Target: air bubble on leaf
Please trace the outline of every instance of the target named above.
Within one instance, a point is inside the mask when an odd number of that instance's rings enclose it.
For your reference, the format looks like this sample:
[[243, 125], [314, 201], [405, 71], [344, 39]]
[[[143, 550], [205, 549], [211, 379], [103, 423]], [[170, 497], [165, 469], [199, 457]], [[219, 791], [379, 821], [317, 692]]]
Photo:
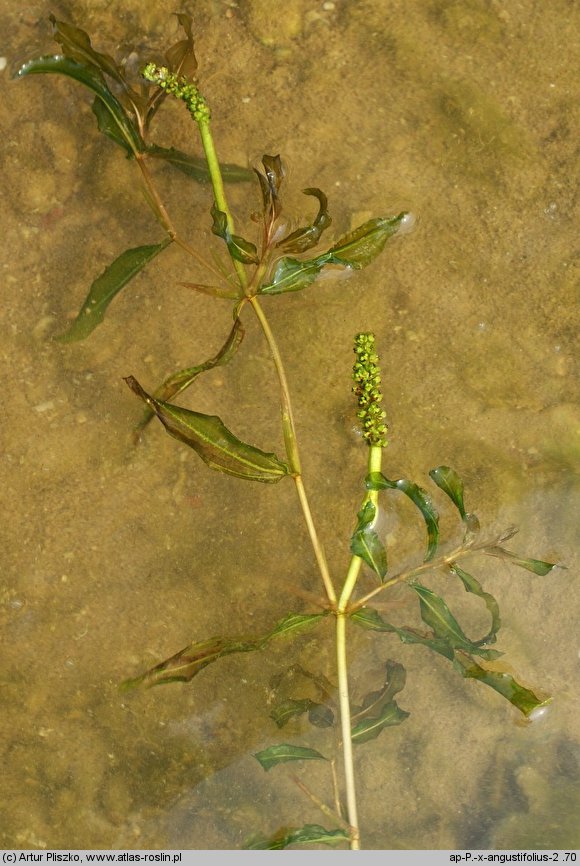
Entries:
[[400, 221], [398, 230], [397, 234], [401, 235], [408, 234], [414, 231], [416, 227], [417, 223], [417, 219], [416, 215], [411, 212], [407, 212]]

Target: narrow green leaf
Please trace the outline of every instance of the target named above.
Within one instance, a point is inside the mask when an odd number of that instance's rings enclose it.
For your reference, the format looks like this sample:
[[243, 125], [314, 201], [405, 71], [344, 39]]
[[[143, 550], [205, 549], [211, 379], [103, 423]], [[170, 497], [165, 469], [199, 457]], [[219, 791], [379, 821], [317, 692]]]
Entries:
[[274, 721], [278, 728], [284, 727], [291, 719], [304, 714], [309, 711], [314, 702], [308, 698], [302, 699], [293, 699], [289, 698], [280, 702], [273, 707], [269, 715]]
[[387, 560], [386, 551], [377, 534], [372, 526], [376, 516], [376, 509], [372, 501], [367, 501], [358, 515], [358, 523], [352, 537], [350, 546], [351, 552], [362, 559], [382, 580], [387, 572]]
[[204, 668], [221, 657], [234, 653], [241, 653], [258, 650], [263, 646], [264, 638], [248, 639], [249, 640], [221, 637], [217, 636], [204, 641], [191, 644], [187, 647], [147, 671], [139, 677], [126, 680], [121, 684], [121, 688], [125, 690], [143, 685], [147, 687], [175, 682], [189, 682]]
[[522, 558], [515, 554], [499, 546], [492, 546], [483, 549], [483, 552], [488, 555], [507, 560], [513, 564], [540, 576], [544, 576], [549, 573], [552, 569], [558, 567], [556, 563], [551, 563], [530, 558]]
[[290, 234], [279, 242], [277, 246], [282, 248], [285, 253], [302, 253], [317, 245], [324, 230], [329, 227], [332, 221], [327, 209], [327, 197], [319, 188], [309, 188], [303, 190], [304, 194], [313, 196], [317, 198], [319, 202], [319, 211], [312, 225], [298, 229]]
[[458, 653], [454, 662], [454, 666], [463, 677], [478, 680], [498, 692], [527, 717], [535, 710], [550, 703], [552, 698], [541, 699], [530, 690], [518, 683], [513, 676], [507, 673], [491, 671], [486, 670], [467, 654]]
[[435, 636], [446, 641], [454, 648], [462, 649], [487, 659], [493, 659], [498, 657], [502, 654], [493, 650], [482, 648], [468, 638], [464, 633], [459, 624], [449, 609], [445, 601], [431, 590], [414, 582], [409, 584], [419, 597], [421, 617], [425, 623], [432, 628]]
[[353, 707], [352, 722], [352, 738], [353, 742], [361, 743], [376, 738], [385, 727], [400, 724], [409, 714], [401, 710], [393, 699], [404, 688], [406, 680], [406, 670], [400, 663], [389, 660], [386, 664], [386, 680], [381, 690], [372, 692], [365, 696], [362, 707], [356, 711]]
[[147, 393], [131, 375], [125, 379], [128, 385], [155, 413], [170, 435], [192, 448], [208, 466], [218, 471], [238, 477], [268, 483], [274, 483], [290, 473], [289, 467], [270, 452], [265, 452], [240, 440], [226, 427], [218, 416], [211, 416], [185, 409], [163, 401], [158, 401]]
[[395, 481], [386, 478], [381, 472], [372, 474], [366, 478], [366, 487], [371, 490], [390, 489], [397, 489], [406, 495], [414, 503], [421, 513], [426, 524], [428, 539], [428, 546], [425, 561], [431, 560], [436, 552], [439, 538], [438, 513], [431, 499], [425, 490], [407, 479], [399, 479]]
[[283, 257], [278, 261], [270, 283], [260, 286], [259, 293], [271, 295], [302, 290], [314, 282], [325, 264], [329, 261], [329, 256], [325, 254], [316, 258], [303, 261], [290, 257]]
[[106, 106], [97, 96], [92, 103], [92, 110], [96, 118], [99, 131], [112, 140], [125, 151], [128, 156], [132, 156], [134, 152], [126, 137], [121, 131], [118, 124], [114, 119]]
[[289, 614], [280, 621], [269, 634], [269, 638], [283, 636], [290, 633], [306, 630], [317, 624], [328, 615], [328, 611], [324, 611], [316, 614]]
[[126, 86], [125, 79], [121, 68], [110, 55], [97, 52], [92, 46], [90, 37], [84, 30], [68, 23], [57, 20], [54, 15], [50, 14], [49, 19], [53, 26], [53, 37], [62, 47], [64, 55], [82, 65], [94, 68], [95, 71], [108, 75], [121, 85]]
[[113, 299], [139, 272], [172, 242], [169, 237], [159, 244], [143, 246], [127, 250], [114, 260], [93, 283], [77, 317], [66, 332], [56, 338], [58, 341], [67, 343], [84, 339], [103, 321], [106, 310]]
[[356, 724], [352, 729], [351, 738], [353, 743], [360, 744], [375, 739], [386, 727], [395, 726], [401, 724], [405, 719], [409, 717], [410, 713], [401, 709], [396, 702], [393, 700], [386, 704], [379, 714], [375, 717], [364, 719]]
[[[209, 182], [211, 178], [205, 157], [192, 156], [172, 147], [166, 148], [153, 144], [147, 147], [147, 154], [152, 157], [166, 161], [177, 169], [201, 183]], [[226, 163], [219, 163], [223, 179], [227, 182], [246, 182], [252, 180], [254, 175], [252, 170], [238, 165]]]
[[[111, 124], [117, 126], [119, 133], [119, 138], [126, 142], [126, 147], [136, 154], [145, 151], [145, 145], [139, 133], [126, 113], [122, 105], [109, 89], [100, 73], [93, 66], [86, 66], [62, 55], [43, 57], [28, 61], [18, 71], [15, 77], [20, 79], [32, 74], [57, 73], [65, 75], [79, 82], [96, 94], [111, 117]], [[112, 136], [109, 130], [106, 135]]]
[[394, 217], [371, 219], [353, 231], [344, 236], [328, 250], [331, 262], [355, 269], [360, 269], [365, 267], [373, 261], [383, 249], [388, 239], [398, 232], [403, 219], [408, 215], [404, 212]]
[[261, 636], [247, 637], [232, 637], [216, 636], [204, 641], [192, 643], [169, 658], [163, 661], [136, 678], [129, 679], [121, 684], [121, 688], [128, 689], [143, 685], [147, 687], [178, 681], [189, 681], [205, 667], [223, 656], [234, 653], [242, 653], [259, 650], [273, 638], [282, 637], [307, 625], [314, 625], [329, 613], [325, 611], [321, 614], [303, 615], [289, 614], [276, 624], [272, 630]]
[[294, 699], [288, 698], [274, 705], [269, 715], [280, 729], [293, 718], [308, 713], [309, 722], [315, 727], [324, 728], [332, 726], [334, 722], [334, 715], [331, 709], [324, 705], [307, 698], [301, 699]]
[[256, 246], [250, 242], [239, 236], [231, 234], [228, 226], [228, 222], [226, 213], [218, 209], [215, 202], [211, 209], [211, 214], [213, 218], [212, 232], [221, 238], [226, 242], [229, 251], [232, 258], [245, 264], [257, 264], [259, 260]]
[[360, 627], [376, 631], [396, 634], [402, 643], [422, 645], [452, 661], [455, 651], [448, 641], [423, 634], [412, 628], [406, 627], [396, 627], [386, 622], [374, 608], [363, 608], [351, 614], [351, 620]]
[[480, 597], [484, 602], [491, 617], [492, 621], [490, 629], [484, 638], [473, 642], [479, 646], [495, 642], [497, 633], [501, 625], [500, 613], [498, 604], [495, 598], [489, 593], [483, 590], [482, 586], [477, 579], [463, 570], [456, 564], [450, 565], [450, 571], [458, 576], [462, 582], [466, 591]]
[[463, 482], [457, 473], [452, 468], [445, 466], [440, 466], [430, 470], [429, 475], [434, 482], [452, 501], [458, 509], [463, 520], [467, 517], [463, 499], [464, 486]]
[[194, 51], [194, 46], [192, 32], [192, 19], [190, 15], [183, 13], [174, 13], [185, 32], [186, 38], [178, 41], [166, 51], [165, 56], [170, 70], [180, 76], [189, 80], [193, 78], [198, 66]]
[[[245, 332], [240, 319], [236, 318], [233, 326], [225, 342], [215, 356], [198, 365], [181, 370], [173, 374], [154, 392], [153, 397], [157, 400], [166, 401], [186, 390], [195, 380], [202, 373], [218, 366], [224, 365], [230, 361], [237, 351], [243, 339]], [[155, 415], [154, 410], [147, 407], [142, 419], [135, 429], [136, 437]]]
[[254, 755], [265, 771], [267, 771], [278, 764], [298, 760], [329, 760], [319, 752], [314, 749], [288, 744], [277, 744], [259, 752]]
[[349, 841], [350, 837], [347, 831], [342, 829], [328, 830], [319, 825], [308, 824], [298, 829], [290, 828], [284, 828], [273, 836], [268, 838], [257, 836], [251, 838], [242, 846], [246, 850], [282, 850], [293, 844], [307, 844], [316, 843], [334, 846], [345, 841]]

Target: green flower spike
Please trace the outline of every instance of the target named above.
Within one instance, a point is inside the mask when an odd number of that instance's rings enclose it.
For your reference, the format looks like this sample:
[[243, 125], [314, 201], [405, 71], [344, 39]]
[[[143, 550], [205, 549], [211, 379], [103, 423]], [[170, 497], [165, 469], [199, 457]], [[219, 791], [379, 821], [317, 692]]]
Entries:
[[196, 122], [201, 123], [209, 121], [210, 117], [210, 111], [205, 99], [200, 93], [196, 85], [182, 77], [181, 78], [169, 71], [168, 67], [160, 67], [153, 63], [148, 63], [142, 71], [143, 78], [158, 85], [167, 93], [183, 101], [186, 105], [188, 110]]
[[370, 447], [385, 447], [387, 443], [387, 425], [383, 422], [387, 415], [381, 406], [382, 396], [380, 389], [381, 376], [378, 364], [379, 358], [375, 351], [375, 338], [373, 333], [362, 333], [355, 336], [354, 349], [357, 358], [353, 368], [353, 377], [355, 384], [352, 391], [357, 395], [359, 409], [357, 415], [362, 424], [362, 435]]

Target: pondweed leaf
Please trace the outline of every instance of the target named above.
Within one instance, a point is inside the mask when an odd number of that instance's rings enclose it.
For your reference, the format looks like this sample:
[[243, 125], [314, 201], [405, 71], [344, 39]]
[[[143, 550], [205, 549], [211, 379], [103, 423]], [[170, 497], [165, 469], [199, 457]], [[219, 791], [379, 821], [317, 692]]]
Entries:
[[246, 850], [282, 850], [293, 844], [305, 844], [318, 843], [333, 846], [350, 839], [347, 831], [343, 829], [328, 830], [319, 825], [307, 824], [297, 829], [284, 828], [269, 838], [258, 836], [251, 837], [242, 847]]
[[[153, 397], [157, 400], [166, 401], [187, 389], [196, 379], [203, 372], [228, 363], [237, 351], [243, 339], [245, 332], [240, 319], [237, 318], [225, 342], [215, 356], [198, 365], [180, 370], [168, 377], [158, 389], [154, 392]], [[142, 419], [135, 429], [136, 437], [155, 415], [155, 411], [147, 406]]]
[[[29, 61], [18, 70], [16, 77], [22, 78], [32, 74], [57, 73], [65, 75], [79, 82], [95, 93], [110, 116], [110, 123], [105, 125], [97, 113], [100, 129], [119, 143], [123, 143], [126, 150], [133, 154], [142, 153], [145, 149], [145, 143], [121, 104], [109, 89], [103, 77], [98, 70], [91, 66], [83, 65], [68, 57], [60, 55], [43, 57]], [[118, 129], [118, 136], [112, 134], [112, 125]]]
[[440, 466], [430, 470], [429, 475], [434, 482], [442, 491], [446, 493], [458, 509], [462, 519], [465, 520], [466, 516], [466, 512], [463, 499], [464, 487], [463, 481], [453, 469], [447, 466]]
[[410, 713], [401, 709], [393, 699], [383, 707], [378, 714], [360, 721], [352, 728], [351, 735], [352, 742], [356, 744], [361, 744], [374, 739], [387, 727], [395, 726], [401, 724], [405, 719], [409, 717]]
[[557, 567], [557, 564], [538, 560], [531, 558], [522, 558], [515, 554], [499, 546], [491, 546], [483, 549], [483, 552], [488, 555], [508, 560], [511, 563], [540, 576], [544, 576]]
[[189, 80], [193, 78], [198, 66], [194, 51], [194, 45], [192, 33], [192, 19], [190, 15], [183, 13], [174, 13], [185, 32], [185, 39], [180, 40], [173, 45], [166, 51], [165, 56], [170, 70], [175, 73]]
[[409, 586], [419, 595], [421, 617], [425, 623], [431, 627], [436, 637], [446, 641], [454, 648], [464, 650], [487, 659], [494, 659], [502, 655], [497, 651], [483, 648], [466, 636], [444, 600], [430, 589], [412, 581]]
[[400, 663], [389, 660], [386, 664], [387, 671], [385, 684], [381, 690], [369, 693], [363, 701], [362, 707], [357, 711], [353, 711], [352, 742], [360, 744], [376, 738], [384, 728], [400, 724], [411, 714], [400, 709], [394, 700], [394, 696], [404, 688], [406, 680], [406, 671]]
[[394, 217], [380, 218], [371, 219], [341, 238], [332, 246], [328, 252], [333, 263], [343, 265], [355, 269], [361, 269], [370, 264], [382, 251], [388, 239], [397, 233], [403, 220], [408, 214], [403, 212]]
[[373, 528], [373, 524], [376, 517], [376, 506], [368, 500], [358, 514], [358, 522], [351, 539], [350, 548], [352, 553], [359, 557], [383, 580], [387, 572], [387, 558], [386, 551], [376, 532]]
[[313, 726], [323, 728], [332, 726], [334, 722], [334, 715], [331, 709], [324, 705], [307, 698], [301, 699], [296, 699], [288, 698], [274, 705], [269, 715], [280, 729], [293, 718], [308, 713], [308, 717], [310, 722]]
[[211, 209], [211, 214], [213, 219], [212, 232], [224, 240], [232, 257], [238, 261], [247, 264], [258, 264], [257, 248], [254, 244], [237, 235], [232, 235], [228, 226], [228, 219], [226, 213], [218, 209], [216, 204], [214, 203]]
[[453, 663], [455, 668], [463, 677], [476, 680], [483, 683], [498, 692], [527, 717], [535, 710], [550, 703], [552, 698], [541, 699], [530, 690], [518, 683], [511, 674], [486, 670], [467, 654], [458, 652]]
[[243, 653], [262, 649], [272, 639], [318, 624], [328, 613], [324, 612], [319, 614], [289, 614], [276, 624], [273, 629], [264, 635], [253, 637], [232, 637], [216, 636], [204, 641], [192, 643], [177, 653], [148, 670], [138, 677], [127, 680], [120, 685], [124, 690], [142, 685], [149, 687], [179, 681], [185, 682], [191, 680], [205, 667], [223, 656], [235, 653]]
[[214, 637], [204, 641], [194, 643], [147, 671], [141, 676], [124, 681], [121, 686], [124, 690], [142, 685], [149, 686], [178, 682], [188, 682], [207, 666], [221, 657], [234, 653], [243, 653], [257, 650], [261, 648], [264, 642], [262, 638], [250, 639]]
[[281, 637], [288, 634], [301, 631], [317, 624], [329, 613], [325, 610], [323, 613], [309, 614], [297, 614], [291, 613], [284, 617], [273, 629], [268, 635], [268, 639], [275, 637]]
[[125, 89], [126, 83], [122, 69], [111, 56], [96, 51], [92, 46], [90, 37], [84, 30], [68, 23], [57, 20], [54, 15], [49, 14], [49, 19], [53, 27], [53, 39], [62, 46], [64, 55], [82, 65], [93, 67], [95, 71], [108, 75]]
[[192, 448], [210, 468], [236, 477], [268, 483], [274, 483], [290, 473], [289, 467], [278, 459], [275, 454], [265, 452], [240, 440], [226, 427], [218, 416], [210, 416], [157, 400], [146, 392], [133, 376], [124, 378], [128, 385], [154, 412], [170, 435]]
[[312, 225], [298, 229], [281, 240], [278, 245], [286, 253], [302, 253], [317, 245], [324, 230], [329, 227], [332, 221], [327, 209], [327, 197], [319, 188], [308, 188], [303, 190], [304, 194], [313, 196], [317, 198], [319, 202], [319, 211]]
[[[150, 144], [147, 148], [147, 155], [165, 161], [199, 182], [209, 182], [211, 178], [205, 158], [192, 156], [172, 147], [166, 148]], [[246, 182], [254, 178], [252, 170], [238, 165], [226, 163], [220, 163], [220, 169], [224, 180], [230, 182]]]
[[428, 546], [425, 561], [431, 560], [436, 552], [439, 538], [438, 513], [431, 499], [424, 489], [406, 479], [399, 479], [395, 481], [388, 479], [380, 472], [369, 475], [366, 480], [366, 487], [371, 490], [396, 489], [405, 494], [414, 503], [421, 513], [426, 524], [428, 537]]
[[423, 634], [415, 629], [408, 627], [397, 627], [385, 621], [375, 609], [366, 607], [352, 613], [350, 617], [353, 622], [363, 628], [370, 630], [396, 634], [402, 643], [422, 645], [445, 657], [451, 661], [454, 657], [454, 649], [446, 640]]
[[93, 283], [77, 317], [66, 332], [55, 339], [61, 342], [72, 342], [84, 339], [103, 321], [106, 310], [113, 299], [139, 272], [172, 242], [169, 237], [159, 244], [143, 246], [126, 250], [108, 266], [105, 270]]
[[323, 755], [315, 749], [288, 744], [277, 744], [259, 752], [254, 755], [265, 771], [267, 771], [278, 764], [298, 760], [329, 760]]
[[260, 287], [259, 294], [271, 295], [302, 290], [314, 282], [325, 264], [329, 261], [329, 256], [326, 254], [313, 259], [302, 261], [292, 257], [285, 256], [278, 260], [271, 281], [267, 284]]
[[473, 642], [479, 646], [495, 642], [497, 633], [501, 624], [499, 606], [495, 598], [489, 593], [483, 590], [482, 586], [477, 579], [463, 570], [456, 564], [450, 565], [450, 571], [459, 577], [463, 584], [466, 591], [479, 597], [484, 601], [492, 620], [491, 626], [489, 632], [483, 638]]
[[259, 294], [277, 294], [301, 290], [313, 283], [325, 266], [329, 265], [355, 269], [366, 268], [382, 250], [388, 238], [395, 234], [406, 214], [403, 213], [396, 217], [390, 218], [377, 218], [366, 223], [342, 238], [327, 251], [312, 259], [302, 260], [287, 256], [281, 258], [276, 264], [274, 272], [269, 282], [260, 286]]

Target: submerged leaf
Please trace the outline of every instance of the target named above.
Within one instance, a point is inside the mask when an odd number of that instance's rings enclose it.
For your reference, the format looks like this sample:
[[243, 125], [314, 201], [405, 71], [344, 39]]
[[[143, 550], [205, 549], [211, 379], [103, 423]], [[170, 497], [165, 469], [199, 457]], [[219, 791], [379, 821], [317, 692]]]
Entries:
[[258, 836], [252, 838], [243, 845], [244, 850], [282, 850], [293, 844], [303, 844], [316, 843], [334, 846], [350, 839], [349, 833], [344, 829], [328, 830], [319, 825], [307, 824], [297, 829], [284, 828], [270, 838]]
[[54, 15], [49, 14], [49, 19], [53, 26], [53, 37], [62, 47], [64, 55], [82, 65], [93, 67], [96, 71], [101, 72], [109, 76], [124, 87], [127, 87], [121, 67], [117, 64], [111, 56], [96, 51], [92, 46], [90, 37], [85, 31], [73, 25], [57, 20]]
[[511, 674], [486, 670], [468, 655], [460, 652], [455, 656], [454, 667], [461, 673], [463, 677], [478, 680], [496, 691], [504, 697], [527, 717], [535, 710], [550, 703], [552, 698], [541, 699], [530, 690], [518, 683]]
[[385, 705], [381, 710], [379, 714], [373, 717], [364, 719], [359, 722], [352, 728], [351, 737], [353, 743], [360, 744], [367, 742], [376, 738], [386, 727], [395, 726], [401, 724], [405, 719], [409, 717], [410, 713], [401, 709], [393, 699]]
[[142, 675], [125, 681], [120, 685], [124, 690], [143, 685], [147, 687], [179, 681], [185, 682], [191, 680], [205, 667], [223, 656], [234, 653], [242, 653], [259, 650], [273, 638], [282, 636], [303, 626], [316, 624], [327, 615], [326, 611], [320, 614], [302, 615], [290, 614], [274, 626], [272, 630], [264, 635], [253, 637], [230, 637], [217, 636], [204, 641], [192, 643], [177, 653], [148, 670]]
[[319, 188], [308, 188], [303, 190], [304, 194], [313, 196], [317, 198], [319, 202], [319, 211], [312, 225], [296, 230], [279, 242], [277, 246], [281, 247], [286, 253], [302, 253], [317, 245], [324, 230], [329, 227], [332, 221], [327, 209], [327, 197]]
[[[199, 182], [210, 182], [211, 176], [205, 158], [192, 156], [172, 147], [166, 148], [156, 145], [148, 145], [146, 155], [166, 161], [181, 171]], [[220, 163], [220, 168], [223, 179], [229, 182], [246, 182], [253, 179], [253, 172], [249, 169], [234, 164]]]
[[489, 593], [483, 590], [482, 586], [477, 579], [463, 570], [456, 564], [450, 565], [450, 571], [458, 576], [462, 582], [466, 591], [480, 597], [484, 602], [492, 619], [491, 627], [487, 635], [474, 643], [479, 646], [495, 642], [497, 633], [500, 627], [501, 623], [499, 607], [495, 598]]
[[277, 262], [273, 276], [268, 284], [260, 286], [259, 293], [270, 295], [302, 290], [314, 282], [322, 269], [329, 259], [328, 255], [326, 254], [313, 259], [302, 261], [292, 257], [283, 257]]
[[366, 607], [352, 613], [350, 617], [352, 621], [361, 627], [371, 630], [396, 634], [402, 643], [422, 645], [451, 660], [454, 658], [454, 649], [446, 640], [423, 634], [415, 629], [407, 627], [397, 627], [385, 621], [375, 609]]
[[279, 728], [283, 727], [293, 718], [308, 713], [308, 717], [310, 722], [313, 726], [323, 728], [332, 726], [334, 722], [334, 715], [331, 709], [324, 705], [307, 698], [301, 699], [296, 699], [288, 698], [276, 704], [270, 712], [270, 716]]
[[385, 549], [373, 527], [376, 516], [376, 507], [369, 499], [358, 514], [358, 524], [352, 536], [350, 547], [352, 553], [359, 557], [383, 580], [387, 572], [387, 557]]
[[424, 489], [406, 479], [400, 479], [393, 481], [387, 478], [381, 472], [374, 472], [366, 478], [366, 487], [371, 490], [390, 489], [396, 489], [408, 496], [420, 511], [426, 524], [428, 537], [428, 546], [425, 561], [431, 560], [436, 552], [439, 538], [438, 513], [431, 499]]
[[355, 269], [361, 269], [370, 264], [382, 251], [388, 239], [397, 233], [407, 213], [403, 212], [394, 217], [371, 219], [353, 231], [344, 236], [328, 250], [332, 263], [339, 264]]
[[[118, 99], [113, 95], [99, 71], [92, 66], [85, 66], [68, 57], [57, 55], [43, 57], [28, 61], [17, 71], [16, 78], [22, 78], [32, 74], [57, 73], [65, 75], [79, 82], [95, 93], [110, 116], [110, 122], [104, 129], [104, 123], [97, 113], [100, 129], [119, 143], [125, 142], [124, 146], [134, 154], [141, 153], [146, 149], [140, 134], [125, 111]], [[112, 132], [113, 125], [118, 129], [118, 136], [114, 136]]]
[[505, 559], [513, 564], [540, 576], [544, 576], [549, 573], [552, 569], [558, 567], [556, 563], [551, 563], [530, 558], [522, 558], [512, 552], [498, 546], [491, 546], [483, 549], [484, 553], [492, 556]]
[[466, 636], [444, 600], [430, 589], [414, 582], [409, 584], [419, 597], [421, 617], [425, 623], [432, 628], [435, 636], [448, 642], [452, 647], [465, 650], [488, 659], [496, 658], [502, 654], [496, 651], [482, 648]]
[[215, 202], [211, 209], [211, 214], [213, 219], [212, 232], [223, 239], [226, 243], [231, 256], [234, 259], [245, 264], [258, 264], [257, 247], [240, 236], [232, 235], [228, 226], [228, 219], [226, 213], [218, 209]]
[[408, 712], [401, 710], [393, 699], [405, 686], [406, 678], [406, 672], [403, 666], [399, 663], [389, 660], [386, 664], [387, 671], [385, 684], [381, 690], [370, 693], [365, 697], [362, 707], [352, 715], [352, 721], [358, 720], [352, 727], [352, 741], [356, 743], [362, 743], [376, 738], [384, 728], [399, 724], [409, 716]]
[[272, 484], [290, 473], [289, 467], [270, 452], [265, 452], [240, 440], [226, 427], [218, 416], [210, 416], [157, 400], [145, 392], [133, 376], [124, 378], [128, 385], [155, 413], [170, 435], [192, 448], [208, 466], [218, 471], [238, 477]]
[[280, 621], [269, 634], [268, 638], [283, 636], [292, 632], [301, 631], [317, 624], [327, 615], [328, 611], [315, 614], [289, 614]]
[[451, 499], [459, 511], [462, 519], [465, 520], [466, 516], [466, 512], [463, 499], [464, 486], [463, 482], [457, 473], [452, 468], [445, 466], [440, 466], [430, 470], [429, 475], [437, 486]]
[[267, 771], [278, 764], [298, 760], [329, 760], [319, 752], [314, 749], [288, 744], [277, 744], [259, 752], [254, 755], [265, 771]]
[[141, 676], [127, 680], [120, 685], [124, 690], [142, 685], [148, 687], [175, 682], [188, 682], [207, 666], [218, 659], [228, 654], [249, 652], [260, 649], [264, 642], [262, 638], [248, 640], [222, 637], [214, 637], [205, 641], [193, 643], [169, 658], [150, 669]]
[[170, 71], [186, 79], [191, 80], [195, 74], [198, 66], [194, 51], [194, 45], [192, 33], [192, 19], [190, 15], [183, 13], [174, 13], [185, 32], [186, 38], [178, 41], [166, 51], [165, 55]]
[[[240, 319], [236, 319], [228, 337], [223, 345], [214, 357], [198, 365], [181, 370], [173, 374], [152, 394], [155, 399], [166, 401], [187, 389], [201, 373], [228, 363], [237, 351], [243, 339], [245, 332]], [[155, 415], [155, 411], [148, 406], [140, 423], [136, 426], [135, 431], [137, 436]]]
[[137, 275], [140, 271], [172, 242], [170, 237], [158, 244], [143, 246], [126, 250], [111, 264], [104, 271], [93, 283], [77, 317], [66, 332], [55, 339], [63, 342], [71, 342], [84, 339], [102, 322], [106, 311], [112, 300], [127, 283]]

